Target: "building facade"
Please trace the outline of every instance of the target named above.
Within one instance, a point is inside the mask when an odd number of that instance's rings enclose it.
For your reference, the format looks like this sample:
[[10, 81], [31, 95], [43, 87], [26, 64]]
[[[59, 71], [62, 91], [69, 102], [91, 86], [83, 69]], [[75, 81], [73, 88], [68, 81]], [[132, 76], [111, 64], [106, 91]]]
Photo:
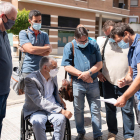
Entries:
[[[74, 31], [77, 25], [79, 24], [83, 24], [89, 31], [89, 36], [95, 38], [98, 36], [103, 35], [102, 30], [102, 26], [105, 21], [110, 19], [116, 21], [116, 22], [121, 21], [128, 22], [128, 18], [130, 13], [130, 0], [4, 0], [10, 2], [14, 5], [15, 5], [17, 9], [21, 10], [24, 8], [27, 10], [31, 10], [35, 9], [39, 10], [42, 14], [42, 30], [48, 33], [50, 41], [50, 45], [51, 43], [53, 47], [53, 51], [52, 54], [61, 54], [63, 53], [63, 49], [66, 43], [72, 41], [74, 37]], [[15, 44], [13, 43], [13, 45], [17, 45]]]

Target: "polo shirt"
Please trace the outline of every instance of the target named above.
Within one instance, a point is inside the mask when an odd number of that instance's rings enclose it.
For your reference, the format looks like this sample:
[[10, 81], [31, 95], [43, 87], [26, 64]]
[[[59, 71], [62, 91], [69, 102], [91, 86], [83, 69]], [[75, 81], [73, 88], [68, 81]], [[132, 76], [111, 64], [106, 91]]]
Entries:
[[[133, 81], [136, 77], [138, 72], [137, 69], [137, 64], [140, 63], [140, 41], [137, 40], [140, 39], [140, 34], [136, 34], [136, 36], [133, 43], [130, 47], [128, 54], [128, 57], [129, 67], [130, 65], [133, 70]], [[140, 90], [138, 90], [135, 94], [140, 101]]]
[[9, 41], [7, 33], [4, 31], [3, 33], [0, 29], [0, 95], [9, 94], [10, 88], [10, 82], [12, 71], [12, 61], [11, 50]]
[[[20, 45], [22, 46], [23, 44], [30, 43], [34, 46], [38, 46], [42, 47], [46, 44], [50, 44], [49, 42], [49, 38], [47, 33], [39, 30], [39, 34], [36, 36], [34, 32], [35, 31], [32, 31], [29, 27], [28, 29], [28, 37], [27, 35], [25, 31], [25, 30], [20, 31], [19, 35]], [[30, 73], [34, 71], [39, 70], [39, 62], [42, 57], [42, 56], [32, 54], [26, 53], [23, 64], [22, 68], [22, 72], [25, 73]]]
[[[88, 44], [87, 47], [84, 48], [80, 48], [77, 44], [75, 40], [72, 41], [74, 45], [74, 67], [79, 70], [83, 72], [86, 71], [87, 71], [97, 63], [97, 62], [102, 61], [102, 60], [99, 47], [95, 41], [91, 40], [90, 39]], [[73, 57], [72, 50], [73, 52], [72, 43], [70, 42], [66, 44], [64, 48], [62, 61], [61, 66], [67, 66], [72, 65], [72, 59]], [[98, 73], [99, 72], [95, 73], [91, 76], [94, 80], [97, 77]], [[73, 76], [73, 80], [77, 79], [77, 77], [75, 76]], [[80, 80], [82, 81], [81, 78]]]

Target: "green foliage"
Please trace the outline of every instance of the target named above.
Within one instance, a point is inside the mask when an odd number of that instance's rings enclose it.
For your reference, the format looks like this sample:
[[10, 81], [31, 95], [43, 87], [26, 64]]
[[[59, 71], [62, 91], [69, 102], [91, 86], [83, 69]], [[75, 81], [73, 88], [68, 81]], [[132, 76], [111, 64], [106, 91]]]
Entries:
[[10, 30], [6, 31], [9, 33], [13, 33], [14, 35], [18, 35], [21, 30], [27, 29], [30, 25], [28, 21], [28, 16], [30, 11], [28, 9], [28, 12], [25, 8], [21, 11], [18, 10], [17, 17], [16, 22], [15, 20], [15, 24]]

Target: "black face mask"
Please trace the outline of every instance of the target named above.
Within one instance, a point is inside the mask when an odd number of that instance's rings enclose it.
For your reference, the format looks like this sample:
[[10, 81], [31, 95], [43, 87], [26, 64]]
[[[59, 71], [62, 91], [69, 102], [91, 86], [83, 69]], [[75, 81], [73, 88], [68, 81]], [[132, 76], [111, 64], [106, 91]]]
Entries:
[[[7, 22], [6, 23], [3, 21], [4, 26], [6, 30], [13, 28], [12, 27], [15, 23], [16, 22], [10, 19], [8, 19], [8, 18], [5, 14], [6, 19], [7, 17]], [[3, 20], [3, 19], [2, 18], [2, 20]]]

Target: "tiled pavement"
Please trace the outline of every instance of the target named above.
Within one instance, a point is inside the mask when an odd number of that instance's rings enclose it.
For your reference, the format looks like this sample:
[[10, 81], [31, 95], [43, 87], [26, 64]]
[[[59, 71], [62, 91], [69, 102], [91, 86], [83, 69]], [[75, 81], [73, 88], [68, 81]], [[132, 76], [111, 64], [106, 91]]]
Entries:
[[[0, 140], [19, 140], [20, 138], [20, 117], [23, 104], [24, 103], [22, 103], [13, 105], [7, 107], [7, 111], [6, 118], [4, 120], [2, 132], [2, 139]], [[92, 130], [90, 122], [90, 117], [89, 108], [86, 100], [85, 105], [85, 114], [84, 112], [85, 118], [85, 127], [86, 131], [85, 140], [93, 140]], [[119, 107], [118, 109], [117, 115], [118, 121], [118, 125], [119, 131], [117, 136], [117, 140], [123, 140], [123, 130], [122, 126], [123, 126], [122, 120], [122, 116]], [[108, 134], [106, 122], [105, 118], [102, 118], [102, 128], [103, 136], [104, 140], [107, 140], [107, 132]], [[72, 139], [73, 140], [74, 140], [75, 136], [77, 135], [75, 125], [74, 118], [73, 116], [70, 120], [71, 127]], [[73, 114], [73, 107], [72, 103], [68, 102], [66, 102], [67, 104], [67, 109], [71, 111]], [[138, 140], [138, 127], [136, 123], [135, 128], [135, 140]], [[48, 133], [47, 136], [48, 136], [48, 140], [51, 140], [51, 138]], [[104, 104], [102, 104], [102, 108], [104, 111]]]

